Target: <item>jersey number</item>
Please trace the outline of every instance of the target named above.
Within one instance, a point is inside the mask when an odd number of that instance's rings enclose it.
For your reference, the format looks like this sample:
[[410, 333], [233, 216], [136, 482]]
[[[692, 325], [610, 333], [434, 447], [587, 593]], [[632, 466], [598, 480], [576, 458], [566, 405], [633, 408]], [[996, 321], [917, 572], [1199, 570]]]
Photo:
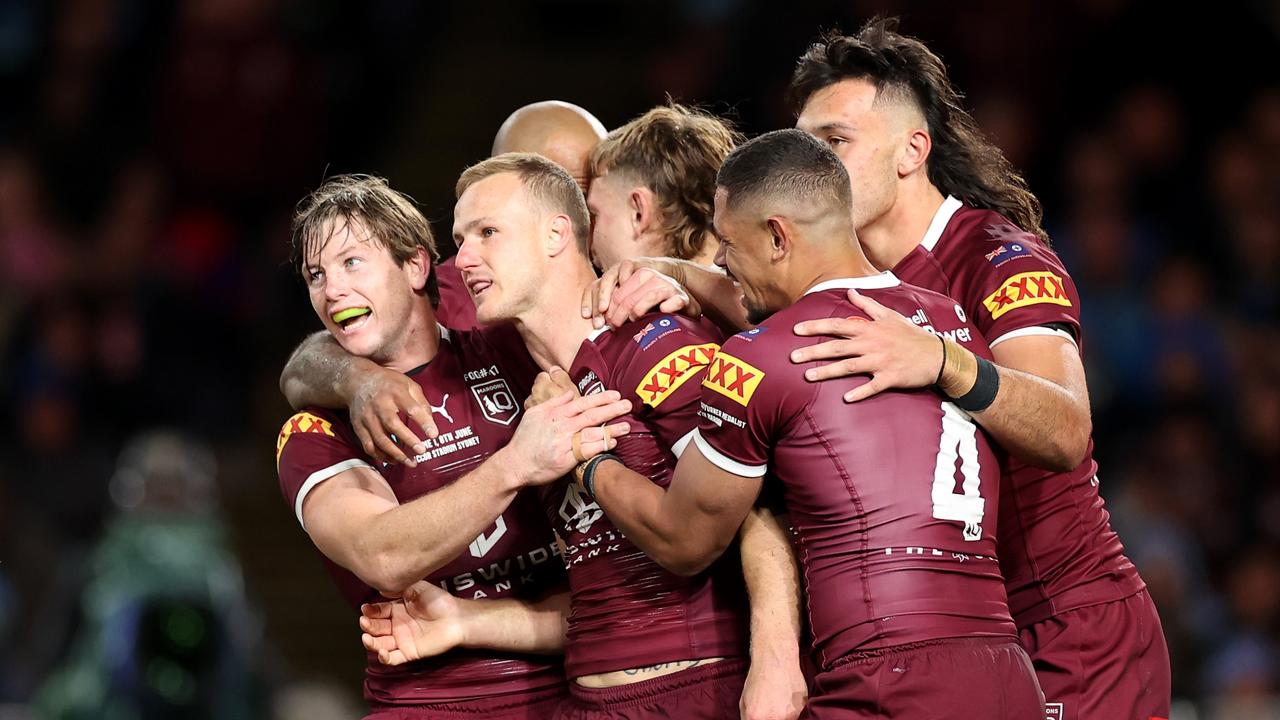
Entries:
[[[943, 402], [942, 430], [932, 489], [933, 518], [964, 523], [963, 536], [965, 541], [976, 541], [982, 538], [981, 524], [985, 509], [985, 502], [980, 493], [979, 459], [976, 439], [977, 427], [953, 403]], [[955, 478], [958, 459], [962, 480], [962, 492], [955, 492]]]

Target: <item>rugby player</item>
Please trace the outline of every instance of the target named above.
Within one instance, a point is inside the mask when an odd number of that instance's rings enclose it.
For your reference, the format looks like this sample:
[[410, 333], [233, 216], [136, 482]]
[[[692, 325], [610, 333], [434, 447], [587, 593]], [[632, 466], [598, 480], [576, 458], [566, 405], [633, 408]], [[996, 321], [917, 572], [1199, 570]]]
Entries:
[[[430, 299], [434, 242], [427, 222], [408, 198], [391, 190], [383, 180], [366, 176], [337, 176], [301, 202], [294, 220], [293, 260], [307, 284], [312, 305], [335, 344], [354, 357], [349, 362], [371, 363], [408, 375], [420, 384], [441, 432], [426, 443], [411, 465], [379, 463], [366, 455], [343, 414], [307, 407], [284, 424], [276, 445], [281, 492], [321, 555], [343, 595], [354, 607], [402, 591], [421, 579], [466, 598], [513, 598], [553, 608], [541, 615], [558, 626], [564, 594], [550, 595], [563, 581], [562, 563], [535, 494], [518, 492], [523, 485], [556, 479], [576, 465], [575, 455], [603, 451], [629, 430], [625, 422], [600, 426], [631, 408], [616, 392], [575, 399], [569, 392], [526, 412], [519, 402], [529, 392], [536, 369], [511, 327], [472, 331], [446, 330], [436, 324]], [[474, 717], [543, 718], [565, 691], [559, 658], [539, 657], [534, 648], [507, 645], [507, 649], [459, 651], [390, 669], [370, 655], [363, 685], [373, 719]]]

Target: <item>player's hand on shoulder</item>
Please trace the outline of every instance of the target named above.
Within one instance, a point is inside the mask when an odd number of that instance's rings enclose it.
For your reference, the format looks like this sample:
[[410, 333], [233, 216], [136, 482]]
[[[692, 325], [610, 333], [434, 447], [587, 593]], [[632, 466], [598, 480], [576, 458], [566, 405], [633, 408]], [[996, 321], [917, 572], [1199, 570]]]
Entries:
[[834, 339], [791, 351], [791, 361], [798, 364], [824, 360], [834, 361], [805, 370], [805, 378], [811, 382], [855, 375], [870, 375], [870, 381], [846, 393], [844, 398], [848, 403], [862, 400], [886, 389], [927, 387], [937, 379], [943, 358], [943, 346], [936, 335], [916, 325], [899, 313], [852, 289], [848, 291], [849, 300], [869, 317], [827, 318], [799, 322], [792, 330], [799, 336], [830, 336]]
[[425, 581], [419, 581], [407, 589], [399, 599], [362, 605], [359, 625], [362, 631], [362, 643], [367, 650], [376, 652], [381, 663], [392, 666], [439, 655], [465, 643], [465, 601], [458, 599], [443, 589]]
[[624, 261], [608, 269], [584, 291], [582, 302], [582, 317], [591, 317], [596, 328], [606, 325], [617, 327], [651, 312], [681, 313], [691, 317], [700, 317], [701, 309], [696, 300], [684, 289], [681, 278], [682, 272], [678, 263], [666, 258], [638, 258]]
[[412, 456], [426, 452], [425, 443], [401, 420], [401, 413], [415, 421], [428, 438], [435, 437], [438, 433], [425, 397], [417, 382], [402, 373], [383, 368], [379, 368], [366, 374], [355, 387], [349, 407], [351, 424], [366, 454], [381, 462], [402, 462], [412, 467], [416, 465]]
[[[566, 474], [576, 465], [592, 456], [616, 448], [617, 438], [630, 432], [630, 424], [624, 421], [607, 424], [631, 411], [631, 403], [614, 390], [579, 397], [575, 387], [570, 387], [531, 407], [519, 424], [509, 444], [492, 458], [514, 472], [513, 477], [520, 486], [547, 484]], [[555, 382], [549, 374], [544, 383], [544, 392]]]

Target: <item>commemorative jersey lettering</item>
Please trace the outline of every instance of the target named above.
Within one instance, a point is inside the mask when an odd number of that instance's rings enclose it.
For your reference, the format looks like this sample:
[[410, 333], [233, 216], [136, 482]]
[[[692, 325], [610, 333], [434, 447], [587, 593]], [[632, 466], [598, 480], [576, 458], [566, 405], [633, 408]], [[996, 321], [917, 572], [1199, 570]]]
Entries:
[[968, 636], [1014, 636], [996, 554], [999, 465], [986, 437], [962, 411], [928, 390], [888, 391], [856, 404], [844, 403], [843, 393], [867, 380], [864, 376], [814, 384], [803, 379], [806, 367], [789, 362], [790, 351], [822, 340], [795, 336], [789, 329], [800, 320], [830, 317], [863, 317], [844, 296], [849, 286], [908, 317], [916, 316], [936, 332], [969, 338], [961, 343], [980, 355], [989, 356], [984, 340], [953, 302], [934, 293], [900, 284], [889, 274], [823, 284], [752, 331], [726, 340], [704, 382], [697, 445], [706, 458], [728, 472], [747, 477], [769, 475], [764, 482], [780, 481], [794, 530], [807, 596], [806, 606], [819, 661], [825, 668], [850, 653], [941, 638]]
[[[417, 458], [418, 467], [377, 464], [365, 458], [345, 416], [321, 409], [298, 413], [286, 423], [277, 442], [281, 489], [300, 520], [305, 494], [336, 472], [356, 466], [376, 467], [402, 504], [456, 481], [511, 439], [515, 426], [511, 410], [504, 410], [492, 387], [498, 380], [511, 395], [522, 398], [528, 393], [536, 369], [515, 331], [506, 327], [472, 331], [448, 331], [433, 362], [411, 373], [422, 388], [440, 433]], [[535, 492], [524, 492], [455, 559], [425, 578], [461, 598], [537, 598], [563, 580], [563, 564]], [[384, 666], [371, 654], [366, 671], [365, 697], [378, 704], [417, 705], [510, 695], [549, 689], [564, 681], [557, 663], [546, 658], [491, 651], [457, 650], [443, 656], [396, 667]], [[380, 594], [351, 573], [326, 559], [325, 563], [346, 600], [356, 609], [362, 603], [382, 601]]]
[[[1013, 617], [1020, 628], [1072, 609], [1128, 597], [1145, 587], [1109, 522], [1109, 516], [1097, 487], [1097, 469], [1091, 440], [1085, 460], [1070, 473], [1056, 473], [1036, 468], [1009, 456], [1005, 461], [1005, 480], [1002, 484], [1000, 556]], [[998, 213], [965, 206], [949, 197], [933, 223], [939, 228], [895, 267], [893, 272], [904, 281], [953, 297], [993, 345], [1026, 334], [1064, 334], [1057, 327], [1067, 327], [1078, 346], [1082, 341], [1079, 297], [1074, 283], [1056, 255], [1037, 238], [1023, 232]]]
[[[744, 655], [748, 617], [740, 565], [735, 552], [727, 553], [706, 572], [689, 579], [665, 571], [628, 540], [601, 509], [576, 483], [564, 479], [548, 487], [543, 496], [544, 511], [565, 545], [572, 607], [565, 651], [566, 674], [571, 677], [628, 669], [672, 660]], [[627, 466], [665, 487], [670, 481], [678, 452], [697, 423], [696, 414], [701, 379], [718, 351], [719, 332], [706, 323], [668, 315], [648, 315], [640, 320], [584, 341], [569, 371], [580, 391], [587, 395], [615, 388], [632, 402], [631, 433], [620, 439], [615, 451]]]

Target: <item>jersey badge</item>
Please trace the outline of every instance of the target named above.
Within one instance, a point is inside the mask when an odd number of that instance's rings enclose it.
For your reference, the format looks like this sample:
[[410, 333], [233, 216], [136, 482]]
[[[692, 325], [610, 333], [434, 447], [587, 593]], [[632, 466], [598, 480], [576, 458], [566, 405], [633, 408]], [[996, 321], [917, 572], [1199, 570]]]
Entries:
[[1014, 259], [1031, 256], [1032, 252], [1026, 244], [1018, 242], [1006, 242], [991, 252], [984, 255], [987, 261], [998, 267]]
[[469, 385], [471, 392], [479, 405], [485, 418], [494, 423], [506, 426], [510, 426], [520, 414], [520, 405], [504, 379], [500, 377], [480, 383]]
[[993, 320], [1012, 310], [1032, 305], [1047, 303], [1070, 307], [1072, 304], [1067, 295], [1063, 279], [1052, 272], [1044, 271], [1018, 273], [1010, 277], [994, 292], [983, 300], [983, 304], [990, 313]]
[[662, 316], [650, 322], [641, 330], [633, 335], [633, 340], [643, 349], [647, 349], [653, 342], [666, 335], [681, 328], [672, 316]]
[[296, 433], [315, 433], [335, 437], [331, 422], [307, 412], [299, 412], [286, 421], [279, 434], [277, 441], [276, 459], [278, 467], [283, 449], [291, 436]]
[[764, 376], [764, 372], [745, 362], [722, 351], [712, 360], [702, 385], [746, 407]]
[[735, 336], [745, 341], [752, 342], [769, 329], [765, 326], [758, 326], [756, 327], [739, 333]]
[[701, 373], [715, 359], [719, 346], [713, 342], [699, 345], [690, 345], [679, 348], [660, 360], [645, 374], [644, 378], [636, 388], [636, 393], [644, 404], [656, 408], [673, 393], [690, 379]]

